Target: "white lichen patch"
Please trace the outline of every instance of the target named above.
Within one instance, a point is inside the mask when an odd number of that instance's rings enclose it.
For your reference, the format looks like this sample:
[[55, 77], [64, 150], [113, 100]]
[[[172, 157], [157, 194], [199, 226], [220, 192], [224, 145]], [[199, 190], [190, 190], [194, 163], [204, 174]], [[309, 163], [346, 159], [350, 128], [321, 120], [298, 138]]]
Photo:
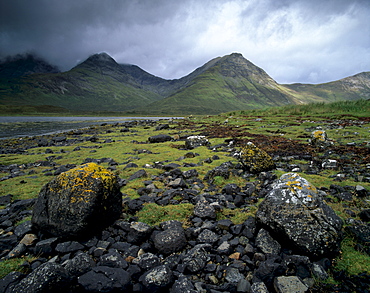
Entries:
[[316, 203], [319, 196], [316, 187], [306, 180], [295, 173], [286, 173], [281, 176], [278, 182], [273, 185], [273, 189], [281, 189], [280, 197], [281, 196], [283, 197], [280, 199], [288, 204], [301, 204], [311, 208], [316, 206]]

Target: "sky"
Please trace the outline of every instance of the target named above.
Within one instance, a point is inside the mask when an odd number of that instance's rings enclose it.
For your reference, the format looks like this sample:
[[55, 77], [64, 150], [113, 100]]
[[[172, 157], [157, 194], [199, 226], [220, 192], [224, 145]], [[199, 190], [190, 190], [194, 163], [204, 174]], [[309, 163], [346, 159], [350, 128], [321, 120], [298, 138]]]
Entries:
[[168, 0], [0, 0], [0, 58], [17, 54], [34, 53], [65, 71], [70, 69], [86, 59], [92, 54], [106, 52], [119, 63], [135, 64], [150, 73], [166, 79], [174, 79], [183, 77], [213, 58], [230, 54], [234, 52], [241, 53], [247, 59], [264, 70], [279, 83], [321, 83], [333, 81], [365, 71], [370, 71], [370, 0]]

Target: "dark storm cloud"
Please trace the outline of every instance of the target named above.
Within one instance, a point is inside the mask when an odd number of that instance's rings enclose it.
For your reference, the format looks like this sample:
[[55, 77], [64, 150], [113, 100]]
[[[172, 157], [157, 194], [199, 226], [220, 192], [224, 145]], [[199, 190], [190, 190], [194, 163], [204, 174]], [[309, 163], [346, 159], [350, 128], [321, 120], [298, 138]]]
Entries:
[[313, 83], [331, 81], [370, 69], [370, 0], [351, 0], [230, 0], [226, 1], [216, 0], [186, 0], [182, 1], [162, 0], [105, 0], [60, 1], [46, 0], [14, 0], [0, 2], [0, 55], [4, 56], [31, 51], [36, 53], [66, 71], [92, 54], [105, 51], [119, 62], [136, 64], [151, 73], [166, 78], [180, 78], [215, 57], [238, 52], [264, 70], [279, 82], [306, 82]]

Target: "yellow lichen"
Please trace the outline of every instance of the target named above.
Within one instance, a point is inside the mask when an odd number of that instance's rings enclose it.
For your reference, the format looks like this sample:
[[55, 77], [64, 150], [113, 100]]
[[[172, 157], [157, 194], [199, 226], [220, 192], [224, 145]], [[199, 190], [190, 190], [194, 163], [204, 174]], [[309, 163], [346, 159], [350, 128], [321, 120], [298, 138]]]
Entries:
[[313, 136], [316, 140], [325, 141], [325, 132], [320, 130], [318, 130], [314, 132], [313, 135]]
[[68, 190], [71, 195], [70, 198], [71, 203], [83, 202], [81, 201], [87, 202], [91, 199], [91, 195], [95, 192], [91, 189], [91, 179], [99, 181], [103, 184], [104, 192], [103, 196], [107, 197], [109, 193], [112, 189], [114, 185], [116, 179], [113, 173], [102, 167], [94, 163], [88, 163], [65, 172], [56, 177], [55, 182], [58, 190], [52, 189], [53, 192], [58, 192], [62, 190]]

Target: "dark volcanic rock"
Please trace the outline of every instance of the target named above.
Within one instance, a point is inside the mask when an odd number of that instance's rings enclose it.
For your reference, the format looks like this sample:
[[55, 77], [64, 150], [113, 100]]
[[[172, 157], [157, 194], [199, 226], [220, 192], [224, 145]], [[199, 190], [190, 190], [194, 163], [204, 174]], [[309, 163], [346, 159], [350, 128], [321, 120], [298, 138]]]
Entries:
[[173, 274], [171, 270], [167, 266], [163, 265], [154, 268], [145, 273], [141, 278], [142, 281], [144, 286], [145, 286], [146, 290], [145, 292], [165, 292], [161, 290], [163, 290], [168, 287], [169, 287], [172, 282], [173, 278]]
[[12, 293], [24, 293], [47, 292], [65, 292], [65, 290], [69, 285], [69, 277], [66, 270], [60, 265], [55, 263], [47, 262], [36, 269], [26, 277], [19, 282], [13, 289]]
[[168, 255], [172, 253], [181, 251], [187, 244], [187, 241], [185, 235], [184, 229], [182, 228], [180, 222], [180, 225], [173, 225], [165, 230], [160, 232], [156, 233], [153, 239], [154, 245], [159, 252], [163, 254]]
[[271, 191], [260, 205], [256, 215], [257, 220], [271, 231], [272, 234], [286, 242], [285, 244], [290, 245], [296, 249], [301, 253], [316, 257], [335, 254], [339, 251], [339, 247], [341, 236], [342, 221], [334, 212], [320, 197], [315, 187], [306, 180], [294, 173], [288, 173], [281, 176], [280, 180], [274, 185]]
[[151, 143], [159, 143], [169, 141], [173, 140], [172, 139], [172, 137], [168, 135], [160, 134], [158, 135], [152, 136], [148, 138], [148, 141]]
[[85, 291], [90, 292], [113, 292], [119, 290], [126, 290], [130, 282], [130, 278], [129, 273], [121, 268], [113, 268], [105, 266], [99, 266], [94, 268], [90, 271], [82, 275], [78, 279], [78, 283]]
[[57, 236], [68, 237], [81, 237], [92, 234], [112, 223], [121, 215], [122, 203], [122, 197], [116, 176], [107, 170], [93, 163], [90, 163], [61, 174], [44, 186], [40, 192], [39, 196], [33, 210], [32, 221], [34, 227], [39, 230]]

